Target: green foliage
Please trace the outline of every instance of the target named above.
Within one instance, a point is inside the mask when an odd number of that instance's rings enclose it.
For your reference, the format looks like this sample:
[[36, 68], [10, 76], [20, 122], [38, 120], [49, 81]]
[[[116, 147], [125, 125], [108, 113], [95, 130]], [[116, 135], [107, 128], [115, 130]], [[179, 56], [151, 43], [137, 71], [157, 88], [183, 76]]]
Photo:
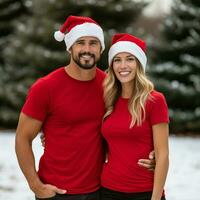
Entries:
[[200, 133], [200, 82], [200, 2], [192, 0], [175, 0], [173, 5], [171, 14], [167, 18], [163, 26], [163, 34], [165, 42], [155, 45], [154, 47], [156, 51], [153, 55], [153, 59], [155, 63], [151, 72], [154, 78], [157, 89], [164, 92], [171, 110], [170, 114], [171, 118], [171, 132], [196, 132]]
[[21, 16], [22, 16], [22, 14], [26, 12], [26, 8], [23, 3], [22, 0], [1, 0], [0, 3], [0, 64], [3, 64], [4, 62], [2, 55], [2, 51], [6, 45], [8, 41], [8, 36], [13, 32], [15, 20]]
[[[16, 121], [18, 113], [14, 110], [20, 101], [19, 99], [21, 95], [21, 91], [18, 85], [16, 88], [15, 82], [12, 86], [12, 74], [14, 73], [9, 74], [10, 68], [5, 66], [5, 59], [3, 52], [7, 46], [11, 36], [15, 31], [15, 23], [18, 21], [22, 20], [24, 16], [28, 15], [28, 7], [29, 5], [28, 0], [27, 1], [23, 0], [1, 0], [0, 3], [0, 126], [5, 125], [14, 125], [14, 121]], [[11, 92], [15, 89], [15, 93]]]
[[[3, 52], [5, 67], [2, 71], [5, 76], [4, 81], [5, 87], [0, 90], [0, 101], [2, 102], [1, 107], [6, 109], [1, 109], [0, 121], [0, 126], [5, 125], [16, 125], [17, 117], [25, 98], [28, 87], [38, 78], [61, 66], [67, 65], [68, 59], [64, 42], [60, 43], [54, 40], [53, 35], [54, 31], [58, 30], [65, 20], [68, 15], [80, 15], [89, 16], [93, 18], [102, 26], [105, 31], [105, 35], [107, 46], [109, 46], [111, 35], [116, 32], [124, 32], [135, 33], [134, 26], [134, 22], [143, 9], [145, 5], [147, 5], [146, 1], [120, 0], [49, 0], [35, 0], [31, 1], [31, 8], [28, 17], [15, 21], [15, 34], [9, 35], [9, 42]], [[100, 66], [103, 70], [107, 68], [107, 47], [98, 66]]]

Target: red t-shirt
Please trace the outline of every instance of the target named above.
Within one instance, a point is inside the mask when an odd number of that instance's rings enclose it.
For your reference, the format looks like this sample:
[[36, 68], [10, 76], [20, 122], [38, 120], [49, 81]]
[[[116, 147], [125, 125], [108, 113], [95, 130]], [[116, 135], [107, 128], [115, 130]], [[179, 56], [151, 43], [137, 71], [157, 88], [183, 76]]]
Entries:
[[103, 92], [102, 83], [105, 77], [105, 73], [97, 68], [96, 72], [96, 76], [93, 80], [87, 81], [81, 81], [73, 79], [65, 72], [64, 67], [61, 68], [38, 80], [31, 88], [29, 92], [25, 103], [22, 109], [23, 113], [43, 122], [42, 130], [45, 136], [45, 144], [44, 153], [40, 159], [38, 175], [43, 182], [55, 185], [60, 188], [66, 189], [69, 194], [77, 194], [93, 192], [99, 188], [100, 184], [100, 178], [103, 162], [102, 140], [100, 132], [102, 119], [104, 112]]
[[143, 192], [152, 191], [153, 187], [153, 180], [154, 174], [146, 169], [141, 167], [137, 164], [138, 160], [142, 158], [148, 158], [149, 154], [153, 149], [152, 125], [164, 122], [168, 123], [169, 122], [167, 105], [164, 97], [161, 93], [154, 91], [151, 94], [153, 98], [153, 101], [147, 99], [145, 110], [146, 108], [146, 117], [144, 121], [140, 127], [136, 125], [130, 129], [131, 116], [128, 110], [128, 99], [124, 99], [120, 97], [116, 104], [115, 108], [111, 115], [107, 117], [102, 126], [102, 133], [108, 144], [108, 163], [104, 164], [101, 180], [102, 186], [114, 190], [124, 192]]

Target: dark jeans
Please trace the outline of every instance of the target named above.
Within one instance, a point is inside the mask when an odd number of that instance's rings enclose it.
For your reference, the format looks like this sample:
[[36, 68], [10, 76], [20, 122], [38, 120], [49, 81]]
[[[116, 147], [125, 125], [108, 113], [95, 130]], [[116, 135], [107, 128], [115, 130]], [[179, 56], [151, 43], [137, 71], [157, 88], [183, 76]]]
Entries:
[[98, 189], [98, 191], [86, 194], [74, 194], [76, 195], [68, 194], [56, 194], [56, 196], [49, 198], [37, 198], [36, 196], [36, 200], [100, 200], [100, 192]]
[[[152, 191], [148, 192], [131, 193], [129, 193], [119, 192], [111, 190], [107, 188], [103, 188], [102, 186], [101, 191], [101, 200], [150, 200], [151, 198]], [[161, 200], [166, 200], [165, 197], [162, 197]]]

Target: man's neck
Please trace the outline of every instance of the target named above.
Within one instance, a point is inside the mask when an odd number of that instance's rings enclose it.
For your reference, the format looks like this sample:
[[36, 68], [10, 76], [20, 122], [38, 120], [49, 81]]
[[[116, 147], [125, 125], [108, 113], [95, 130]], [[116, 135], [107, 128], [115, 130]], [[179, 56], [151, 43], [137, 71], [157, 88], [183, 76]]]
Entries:
[[77, 80], [84, 81], [88, 81], [94, 79], [96, 74], [96, 67], [94, 67], [91, 69], [85, 70], [87, 69], [83, 69], [76, 65], [72, 63], [71, 63], [65, 67], [65, 70], [68, 75], [73, 78]]

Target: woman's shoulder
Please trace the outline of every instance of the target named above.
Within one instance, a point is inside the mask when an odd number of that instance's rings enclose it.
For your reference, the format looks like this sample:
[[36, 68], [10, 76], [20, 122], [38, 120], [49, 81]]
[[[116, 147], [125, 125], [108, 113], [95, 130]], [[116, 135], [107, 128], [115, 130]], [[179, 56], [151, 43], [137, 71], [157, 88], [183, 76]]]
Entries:
[[159, 99], [162, 98], [163, 99], [164, 98], [165, 100], [165, 97], [163, 93], [156, 90], [153, 90], [150, 94], [151, 97], [155, 99]]
[[166, 101], [165, 97], [163, 93], [155, 90], [153, 90], [150, 94], [148, 99], [147, 101], [147, 105], [152, 106], [155, 104], [162, 104], [166, 102]]

